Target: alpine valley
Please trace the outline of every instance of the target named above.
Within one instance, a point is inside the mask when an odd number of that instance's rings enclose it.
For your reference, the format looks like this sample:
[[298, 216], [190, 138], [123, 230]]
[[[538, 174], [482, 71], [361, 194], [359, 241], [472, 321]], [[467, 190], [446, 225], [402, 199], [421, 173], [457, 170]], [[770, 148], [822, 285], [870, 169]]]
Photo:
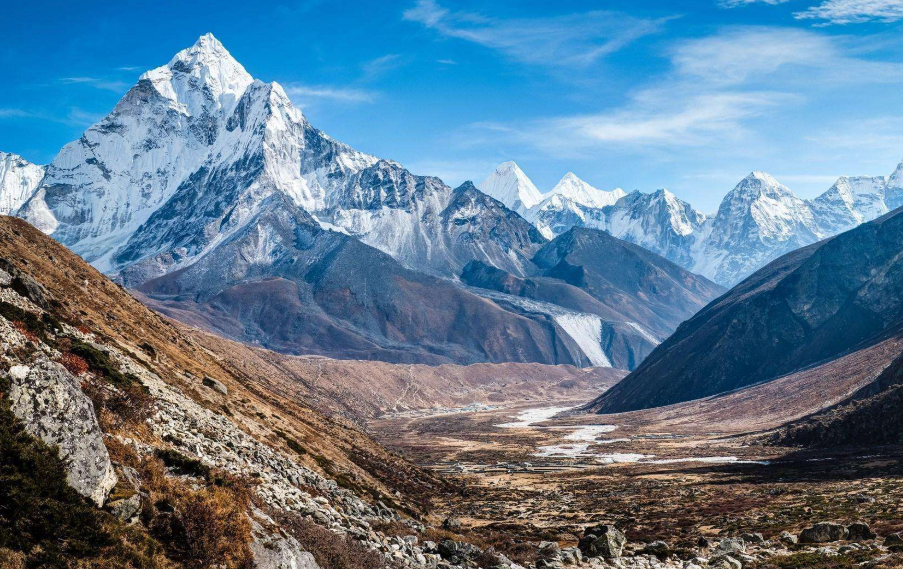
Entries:
[[[903, 165], [887, 176], [843, 177], [815, 199], [802, 199], [767, 173], [753, 171], [725, 195], [715, 214], [702, 213], [669, 191], [599, 190], [570, 172], [543, 193], [514, 162], [504, 162], [478, 186], [413, 174], [397, 162], [360, 152], [315, 128], [278, 83], [255, 80], [212, 34], [205, 34], [165, 64], [142, 74], [111, 111], [43, 166], [0, 152], [0, 569], [895, 569], [903, 566]], [[422, 1], [403, 16], [451, 38], [495, 46], [483, 31], [510, 32], [500, 21]], [[542, 43], [529, 19], [514, 26]]]

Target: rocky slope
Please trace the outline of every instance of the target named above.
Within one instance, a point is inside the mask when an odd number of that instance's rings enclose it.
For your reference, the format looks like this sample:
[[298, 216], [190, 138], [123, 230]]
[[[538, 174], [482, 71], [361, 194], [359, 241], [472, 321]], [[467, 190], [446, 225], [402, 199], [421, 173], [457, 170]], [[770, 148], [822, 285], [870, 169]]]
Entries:
[[767, 381], [817, 363], [831, 360], [900, 332], [903, 321], [903, 305], [899, 302], [903, 278], [899, 254], [903, 241], [903, 211], [896, 211], [840, 235], [791, 253], [767, 265], [683, 324], [626, 379], [589, 406], [599, 412], [612, 412], [659, 406], [716, 394]]
[[7, 153], [0, 151], [0, 215], [10, 215], [18, 210], [33, 194], [43, 178], [45, 171], [44, 167], [30, 163], [18, 155]]
[[[717, 212], [711, 216], [704, 215], [666, 190], [661, 190], [648, 194], [635, 191], [625, 195], [619, 190], [601, 193], [570, 174], [539, 203], [523, 213], [549, 240], [573, 227], [590, 227], [604, 230], [617, 237], [642, 246], [690, 270], [725, 286], [731, 286], [774, 259], [792, 250], [845, 231], [903, 205], [903, 162], [892, 176], [842, 177], [826, 192], [814, 200], [802, 200], [768, 174], [754, 171], [725, 196]], [[533, 187], [526, 175], [518, 169], [520, 183]], [[590, 199], [581, 187], [589, 187], [599, 199]]]

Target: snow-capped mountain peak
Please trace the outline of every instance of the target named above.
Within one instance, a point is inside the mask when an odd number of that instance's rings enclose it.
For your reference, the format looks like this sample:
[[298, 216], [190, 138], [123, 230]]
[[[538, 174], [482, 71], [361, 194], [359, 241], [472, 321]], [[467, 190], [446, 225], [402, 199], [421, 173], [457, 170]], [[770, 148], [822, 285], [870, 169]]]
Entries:
[[610, 191], [605, 191], [595, 188], [578, 177], [573, 172], [568, 172], [549, 193], [564, 196], [577, 203], [589, 207], [596, 208], [600, 208], [611, 205], [617, 202], [620, 198], [625, 196], [626, 192], [620, 188]]
[[543, 195], [515, 162], [507, 161], [499, 165], [480, 185], [479, 190], [503, 203], [506, 207], [523, 215], [529, 209], [540, 203], [543, 199]]
[[45, 167], [31, 163], [18, 155], [0, 151], [0, 214], [9, 215], [15, 212], [33, 194], [45, 173]]
[[895, 188], [903, 188], [903, 160], [898, 165], [893, 174], [890, 175], [888, 181], [888, 187]]
[[176, 108], [191, 116], [196, 116], [212, 106], [218, 109], [223, 114], [229, 113], [253, 79], [243, 67], [212, 34], [208, 33], [199, 38], [194, 45], [179, 52], [165, 65], [144, 73], [138, 80], [148, 80], [160, 94], [171, 101]]

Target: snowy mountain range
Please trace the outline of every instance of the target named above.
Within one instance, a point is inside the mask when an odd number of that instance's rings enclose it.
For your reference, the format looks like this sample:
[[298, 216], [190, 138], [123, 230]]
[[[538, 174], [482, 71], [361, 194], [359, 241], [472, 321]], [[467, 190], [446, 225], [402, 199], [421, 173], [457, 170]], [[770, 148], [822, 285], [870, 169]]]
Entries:
[[[361, 153], [314, 128], [278, 84], [256, 80], [209, 33], [165, 64], [142, 75], [109, 114], [62, 150], [48, 167], [35, 166], [16, 156], [1, 154], [2, 210], [22, 217], [173, 316], [235, 338], [289, 352], [419, 362], [527, 361], [634, 368], [675, 327], [724, 290], [695, 272], [729, 285], [781, 253], [870, 219], [902, 201], [903, 166], [890, 178], [842, 179], [819, 200], [803, 201], [765, 174], [754, 173], [727, 195], [717, 214], [708, 218], [666, 190], [650, 193], [598, 190], [569, 173], [545, 196], [513, 162], [503, 164], [477, 188], [469, 182], [454, 189], [435, 177], [413, 175], [396, 162]], [[598, 261], [615, 259], [630, 269], [636, 283]]]
[[[570, 173], [523, 214], [546, 238], [553, 238], [575, 227], [596, 228], [655, 252], [685, 268], [725, 286], [732, 286], [772, 260], [788, 252], [851, 229], [862, 223], [872, 220], [903, 204], [903, 165], [903, 161], [891, 176], [841, 177], [827, 192], [812, 200], [800, 199], [771, 176], [762, 172], [752, 172], [725, 196], [717, 212], [708, 217], [663, 188], [649, 194], [636, 191], [626, 194], [620, 188], [609, 192], [594, 188]], [[506, 161], [481, 186], [489, 193], [510, 207], [512, 196], [532, 195], [536, 187], [516, 164]], [[496, 192], [497, 188], [507, 188], [508, 192]]]
[[[280, 84], [255, 80], [209, 33], [160, 67], [144, 73], [107, 116], [62, 150], [41, 176], [25, 173], [43, 169], [16, 162], [14, 177], [27, 180], [28, 191], [10, 192], [10, 212], [26, 197], [16, 213], [142, 295], [147, 302], [170, 315], [230, 337], [287, 352], [426, 363], [527, 361], [555, 364], [633, 366], [683, 320], [721, 292], [720, 287], [656, 257], [630, 256], [648, 274], [668, 281], [670, 313], [663, 320], [650, 307], [659, 300], [637, 296], [635, 283], [607, 285], [606, 296], [631, 298], [631, 311], [608, 309], [603, 302], [584, 299], [585, 312], [497, 297], [459, 282], [465, 266], [477, 262], [517, 279], [544, 272], [533, 259], [549, 241], [526, 219], [468, 182], [454, 189], [435, 177], [415, 176], [395, 162], [362, 153], [318, 131], [291, 102]], [[521, 210], [537, 205], [538, 190], [531, 195], [516, 185], [496, 189], [506, 199], [520, 200]], [[560, 187], [564, 196], [599, 198], [572, 181]], [[576, 285], [548, 276], [558, 289], [591, 298]], [[617, 250], [619, 241], [603, 245]]]

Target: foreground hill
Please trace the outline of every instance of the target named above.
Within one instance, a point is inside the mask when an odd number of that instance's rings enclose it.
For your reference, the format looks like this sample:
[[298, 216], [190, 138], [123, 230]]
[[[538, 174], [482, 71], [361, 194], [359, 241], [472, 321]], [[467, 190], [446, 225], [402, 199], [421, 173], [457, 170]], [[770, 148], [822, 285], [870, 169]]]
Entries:
[[686, 322], [619, 385], [589, 405], [593, 411], [616, 412], [659, 406], [695, 399], [763, 382], [865, 347], [900, 332], [903, 319], [903, 264], [899, 255], [903, 244], [903, 210], [896, 211], [838, 236], [788, 254], [760, 270]]
[[[0, 557], [14, 567], [114, 566], [119, 567], [247, 567], [254, 561], [259, 568], [310, 567], [384, 567], [385, 535], [373, 532], [373, 524], [398, 522], [402, 510], [416, 515], [427, 495], [452, 490], [446, 483], [387, 451], [350, 424], [323, 416], [299, 399], [269, 391], [255, 380], [258, 370], [248, 367], [242, 375], [219, 363], [223, 355], [200, 345], [51, 239], [20, 220], [0, 216], [0, 329], [3, 373], [0, 382], [0, 452], [4, 484], [0, 493], [0, 527], [15, 522], [16, 532], [0, 531]], [[360, 540], [342, 538], [345, 532], [358, 532]], [[75, 492], [90, 498], [96, 506], [87, 506]]]

